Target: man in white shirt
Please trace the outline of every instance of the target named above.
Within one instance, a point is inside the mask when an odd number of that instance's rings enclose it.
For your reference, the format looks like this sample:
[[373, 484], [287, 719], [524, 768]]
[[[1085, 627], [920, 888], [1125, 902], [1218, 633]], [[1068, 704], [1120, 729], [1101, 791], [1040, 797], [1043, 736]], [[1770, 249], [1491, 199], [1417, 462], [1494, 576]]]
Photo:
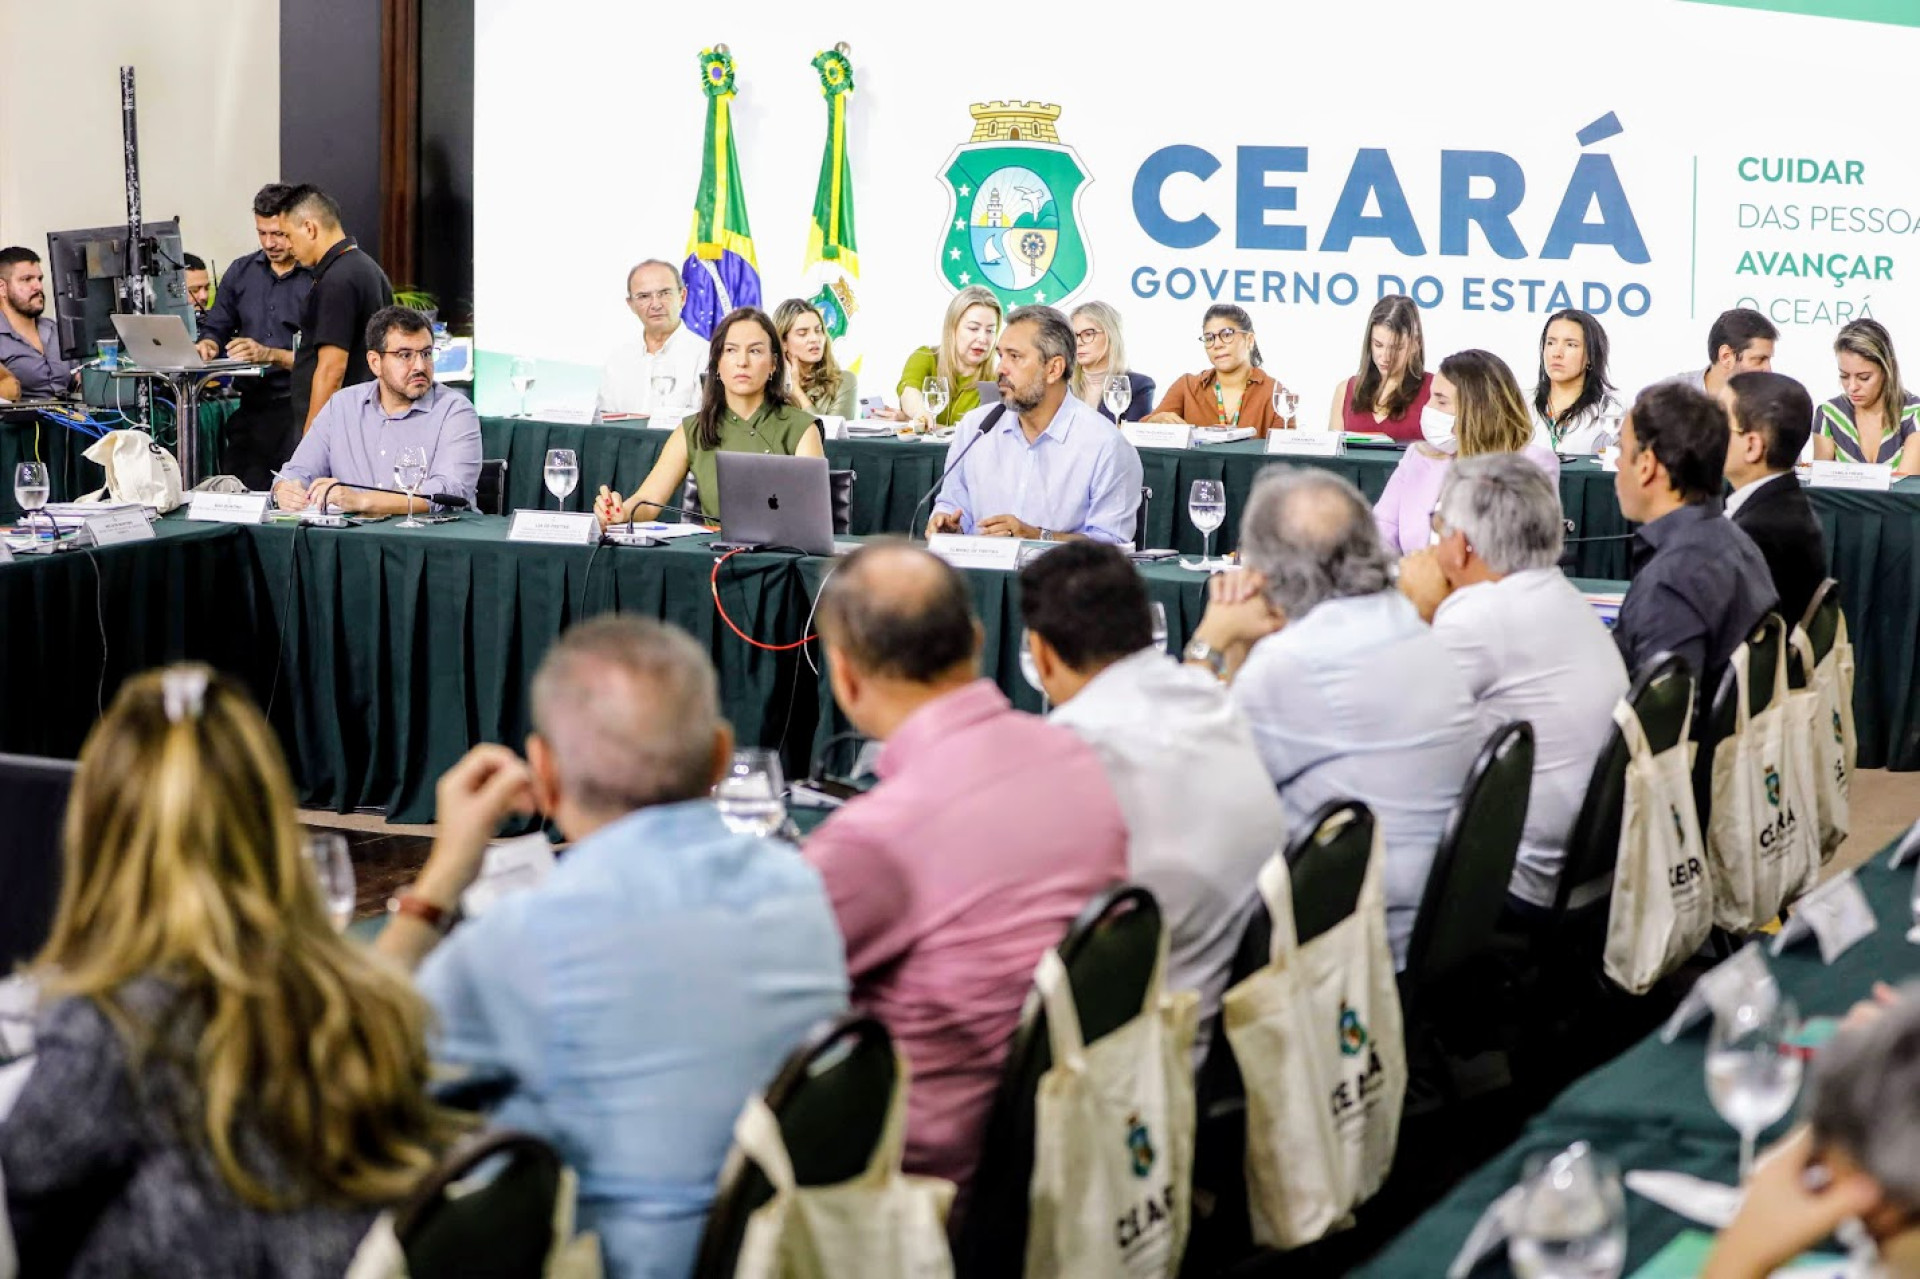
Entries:
[[616, 349], [606, 361], [598, 395], [598, 409], [603, 414], [629, 414], [661, 419], [656, 425], [670, 425], [695, 411], [700, 401], [700, 378], [708, 363], [709, 343], [680, 323], [686, 293], [678, 269], [665, 261], [649, 260], [636, 265], [628, 274], [626, 303], [643, 325], [642, 335]]
[[[1535, 760], [1530, 801], [1510, 890], [1517, 912], [1528, 915], [1552, 908], [1565, 858], [1566, 844], [1612, 724], [1612, 711], [1630, 683], [1617, 647], [1589, 604], [1557, 566], [1565, 531], [1558, 494], [1542, 472], [1517, 454], [1487, 454], [1452, 463], [1433, 517], [1438, 543], [1401, 561], [1400, 586], [1456, 660], [1476, 703], [1484, 737], [1510, 721], [1527, 720], [1535, 733]], [[1605, 880], [1575, 887], [1572, 905], [1585, 905], [1607, 889]]]
[[1181, 666], [1153, 643], [1148, 599], [1140, 574], [1116, 547], [1078, 542], [1036, 558], [1020, 572], [1020, 606], [1041, 685], [1056, 709], [1050, 717], [1086, 740], [1100, 758], [1130, 831], [1129, 873], [1157, 897], [1170, 938], [1169, 986], [1199, 992], [1201, 1021], [1195, 1045], [1196, 1066], [1205, 1052], [1235, 952], [1253, 903], [1259, 870], [1285, 843], [1285, 817], [1249, 731], [1218, 682], [1196, 669]]
[[1354, 799], [1369, 805], [1383, 833], [1388, 932], [1397, 967], [1402, 964], [1440, 836], [1483, 740], [1468, 687], [1444, 647], [1392, 583], [1392, 560], [1382, 543], [1368, 502], [1352, 484], [1329, 471], [1276, 465], [1260, 473], [1247, 502], [1239, 536], [1243, 569], [1213, 578], [1208, 609], [1185, 651], [1186, 659], [1232, 681], [1232, 701], [1244, 717], [1293, 827], [1330, 801]]

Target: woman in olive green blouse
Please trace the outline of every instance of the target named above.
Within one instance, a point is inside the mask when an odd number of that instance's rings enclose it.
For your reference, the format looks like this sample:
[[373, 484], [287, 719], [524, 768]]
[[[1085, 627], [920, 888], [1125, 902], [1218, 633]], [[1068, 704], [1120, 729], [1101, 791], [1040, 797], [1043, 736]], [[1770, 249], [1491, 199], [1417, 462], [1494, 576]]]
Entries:
[[[995, 341], [1002, 318], [1002, 306], [994, 293], [981, 285], [971, 285], [961, 289], [951, 301], [944, 316], [940, 348], [922, 347], [910, 354], [896, 388], [900, 409], [884, 416], [940, 426], [952, 426], [980, 404], [979, 383], [996, 381]], [[937, 415], [930, 415], [922, 390], [926, 378], [936, 376], [945, 379], [949, 400]]]
[[815, 414], [794, 404], [787, 390], [786, 361], [774, 322], [758, 308], [741, 307], [728, 314], [717, 327], [711, 341], [700, 411], [673, 431], [640, 489], [629, 499], [602, 485], [594, 509], [603, 525], [656, 516], [659, 506], [674, 504], [689, 472], [696, 478], [701, 511], [709, 520], [718, 519], [719, 500], [715, 455], [722, 450], [817, 457], [825, 456]]

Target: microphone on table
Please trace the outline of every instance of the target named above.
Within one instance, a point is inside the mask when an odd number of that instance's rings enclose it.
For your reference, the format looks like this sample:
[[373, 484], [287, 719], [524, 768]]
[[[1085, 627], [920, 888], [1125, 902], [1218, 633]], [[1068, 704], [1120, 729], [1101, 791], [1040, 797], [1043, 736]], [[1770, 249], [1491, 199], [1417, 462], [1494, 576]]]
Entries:
[[974, 445], [994, 428], [1005, 414], [1007, 406], [1001, 401], [985, 417], [978, 428], [975, 436], [967, 440], [942, 473], [937, 481], [917, 503], [910, 517], [907, 534], [910, 539], [925, 535], [918, 519], [921, 508], [929, 503], [942, 489], [946, 480], [957, 467]]

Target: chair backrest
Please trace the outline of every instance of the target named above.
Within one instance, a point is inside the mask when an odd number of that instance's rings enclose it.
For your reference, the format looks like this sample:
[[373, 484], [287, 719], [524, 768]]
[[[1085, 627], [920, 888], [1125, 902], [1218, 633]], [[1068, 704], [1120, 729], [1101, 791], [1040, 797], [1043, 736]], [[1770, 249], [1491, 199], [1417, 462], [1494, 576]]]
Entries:
[[30, 958], [47, 940], [57, 903], [62, 873], [62, 830], [77, 764], [68, 760], [0, 754], [0, 857], [0, 974], [10, 973], [17, 962]]
[[492, 515], [504, 514], [507, 494], [508, 460], [503, 458], [482, 459], [476, 486], [476, 506], [482, 513]]
[[1825, 659], [1835, 643], [1842, 615], [1839, 582], [1828, 577], [1819, 585], [1812, 597], [1806, 614], [1801, 623], [1812, 645], [1816, 663]]
[[1533, 729], [1528, 722], [1518, 720], [1496, 730], [1473, 763], [1439, 841], [1410, 935], [1405, 966], [1408, 1003], [1417, 1005], [1421, 994], [1448, 980], [1485, 949], [1496, 934], [1527, 815], [1535, 754]]
[[[495, 1130], [456, 1147], [394, 1214], [394, 1231], [405, 1255], [408, 1274], [415, 1279], [515, 1279], [542, 1275], [551, 1246], [554, 1211], [561, 1184], [562, 1161], [553, 1147], [539, 1137], [510, 1130]], [[498, 1163], [490, 1178], [480, 1185], [462, 1185], [485, 1165]]]
[[[849, 1180], [867, 1169], [883, 1131], [897, 1071], [893, 1043], [884, 1025], [872, 1017], [848, 1014], [817, 1029], [788, 1057], [762, 1096], [778, 1122], [799, 1185], [831, 1185]], [[771, 1199], [774, 1191], [760, 1168], [736, 1147], [729, 1152], [705, 1226], [694, 1272], [695, 1279], [731, 1279], [751, 1214]]]
[[[1616, 863], [1624, 803], [1626, 771], [1630, 759], [1626, 739], [1617, 725], [1610, 731], [1594, 766], [1583, 800], [1566, 842], [1566, 854], [1549, 923], [1542, 936], [1550, 937], [1568, 912], [1573, 891], [1610, 873]], [[1688, 732], [1687, 712], [1695, 682], [1685, 662], [1677, 654], [1656, 653], [1637, 673], [1624, 699], [1635, 710], [1654, 753], [1660, 753], [1678, 744]], [[1603, 914], [1609, 902], [1603, 895], [1594, 906]]]
[[[1374, 842], [1376, 820], [1368, 807], [1356, 800], [1331, 801], [1313, 814], [1300, 834], [1287, 847], [1285, 854], [1290, 870], [1296, 939], [1303, 946], [1352, 914], [1359, 897]], [[1260, 964], [1265, 965], [1271, 944], [1270, 934], [1260, 949]]]
[[[843, 536], [851, 531], [853, 486], [857, 476], [857, 471], [847, 469], [828, 471], [831, 514], [834, 534]], [[679, 505], [683, 510], [696, 513], [700, 511], [700, 495], [695, 475], [689, 470], [682, 488]]]
[[[957, 1275], [996, 1279], [1021, 1273], [1025, 1256], [1035, 1139], [1035, 1099], [1040, 1080], [1052, 1065], [1046, 1015], [1036, 987], [1029, 992], [1009, 1048], [970, 1190], [970, 1200], [954, 1250]], [[1148, 890], [1120, 883], [1097, 895], [1071, 924], [1056, 950], [1066, 969], [1085, 1041], [1091, 1043], [1140, 1014], [1158, 953], [1162, 924], [1159, 906]]]

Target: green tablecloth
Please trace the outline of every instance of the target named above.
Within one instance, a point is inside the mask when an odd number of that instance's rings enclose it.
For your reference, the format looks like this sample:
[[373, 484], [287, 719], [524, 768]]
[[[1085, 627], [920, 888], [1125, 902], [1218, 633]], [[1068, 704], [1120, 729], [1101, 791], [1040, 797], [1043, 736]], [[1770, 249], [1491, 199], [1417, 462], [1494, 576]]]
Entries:
[[[13, 477], [16, 464], [26, 461], [43, 461], [49, 466], [53, 502], [69, 501], [105, 485], [104, 469], [81, 456], [95, 441], [93, 437], [39, 415], [13, 414], [0, 416], [0, 523], [11, 523], [22, 513], [13, 496]], [[209, 400], [199, 406], [202, 457], [217, 459], [221, 429], [236, 407], [235, 401]], [[160, 443], [173, 446], [173, 413], [165, 404], [155, 405], [155, 425], [150, 431]]]
[[[1443, 1273], [1488, 1204], [1517, 1181], [1526, 1155], [1586, 1139], [1623, 1168], [1675, 1170], [1731, 1184], [1737, 1173], [1737, 1136], [1712, 1108], [1705, 1091], [1703, 1071], [1706, 1029], [1703, 1023], [1669, 1046], [1653, 1035], [1606, 1066], [1576, 1082], [1533, 1121], [1518, 1142], [1459, 1185], [1357, 1273], [1386, 1279]], [[1879, 979], [1897, 983], [1920, 969], [1920, 951], [1905, 940], [1914, 870], [1889, 871], [1882, 855], [1857, 873], [1879, 921], [1879, 930], [1826, 968], [1810, 939], [1770, 962], [1774, 973], [1803, 1015], [1841, 1015]], [[1628, 1275], [1691, 1223], [1629, 1192]], [[1475, 1271], [1482, 1276], [1509, 1273], [1501, 1257]]]

